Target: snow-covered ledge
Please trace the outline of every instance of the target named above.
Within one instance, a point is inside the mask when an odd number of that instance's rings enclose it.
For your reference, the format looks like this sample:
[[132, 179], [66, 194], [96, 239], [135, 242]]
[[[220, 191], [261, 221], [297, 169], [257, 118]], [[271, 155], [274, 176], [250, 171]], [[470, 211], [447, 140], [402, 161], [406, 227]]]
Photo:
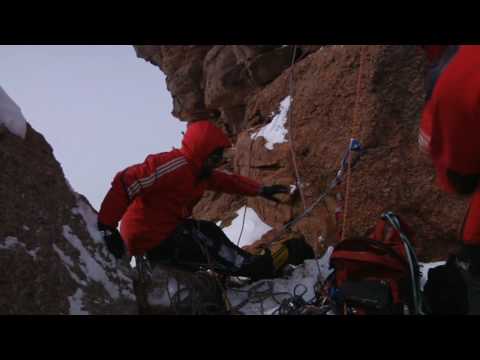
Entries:
[[25, 139], [27, 129], [26, 120], [20, 108], [5, 91], [0, 85], [0, 127], [4, 126], [12, 133], [24, 139]]
[[284, 143], [287, 141], [286, 138], [288, 131], [285, 127], [288, 117], [288, 113], [290, 109], [291, 101], [292, 101], [290, 96], [288, 96], [281, 101], [279, 108], [278, 114], [273, 117], [272, 121], [260, 129], [259, 131], [252, 134], [251, 137], [252, 140], [256, 140], [257, 138], [262, 137], [265, 139], [265, 147], [270, 151], [274, 149], [274, 145]]

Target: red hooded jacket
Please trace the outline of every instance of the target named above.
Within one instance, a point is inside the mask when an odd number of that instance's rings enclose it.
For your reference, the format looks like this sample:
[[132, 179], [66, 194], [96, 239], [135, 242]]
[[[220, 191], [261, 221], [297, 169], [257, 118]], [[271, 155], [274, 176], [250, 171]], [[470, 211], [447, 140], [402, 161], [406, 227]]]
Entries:
[[206, 190], [251, 196], [259, 195], [261, 184], [247, 178], [215, 169], [209, 178], [199, 180], [199, 174], [205, 161], [212, 152], [219, 148], [230, 147], [230, 141], [221, 130], [208, 121], [197, 121], [189, 125], [183, 140], [181, 149], [148, 156], [143, 163], [129, 167], [116, 175], [99, 211], [98, 221], [115, 229], [121, 219], [120, 232], [131, 255], [142, 255], [156, 246], [169, 237], [180, 223], [191, 216], [194, 207], [202, 197]]
[[450, 51], [440, 62], [435, 74], [430, 96], [425, 106], [422, 116], [419, 141], [421, 148], [430, 154], [437, 171], [440, 186], [448, 192], [454, 191], [446, 176], [446, 170], [448, 169], [462, 175], [480, 174], [480, 149], [478, 137], [480, 133], [480, 46], [459, 46], [450, 50], [446, 47], [445, 51]]

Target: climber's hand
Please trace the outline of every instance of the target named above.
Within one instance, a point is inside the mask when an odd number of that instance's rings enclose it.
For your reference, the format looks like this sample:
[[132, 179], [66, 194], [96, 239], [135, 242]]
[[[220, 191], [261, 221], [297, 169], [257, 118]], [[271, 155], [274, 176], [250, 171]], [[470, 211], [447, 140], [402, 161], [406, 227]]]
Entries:
[[125, 248], [123, 240], [118, 230], [111, 227], [103, 224], [99, 222], [97, 226], [102, 235], [108, 249], [115, 257], [115, 258], [120, 259], [124, 256], [125, 252]]
[[290, 193], [290, 191], [288, 187], [283, 185], [273, 185], [271, 186], [266, 186], [262, 187], [259, 195], [267, 199], [278, 203], [280, 200], [273, 195], [280, 194], [286, 194]]

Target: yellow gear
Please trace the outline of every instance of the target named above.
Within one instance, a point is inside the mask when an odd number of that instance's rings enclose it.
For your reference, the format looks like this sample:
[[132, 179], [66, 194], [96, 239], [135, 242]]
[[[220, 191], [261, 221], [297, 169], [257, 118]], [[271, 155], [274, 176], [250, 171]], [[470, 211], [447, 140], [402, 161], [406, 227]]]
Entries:
[[289, 253], [288, 249], [285, 245], [281, 243], [277, 243], [277, 244], [272, 245], [271, 249], [270, 249], [273, 261], [273, 266], [274, 264], [275, 271], [277, 271], [284, 267], [288, 262]]

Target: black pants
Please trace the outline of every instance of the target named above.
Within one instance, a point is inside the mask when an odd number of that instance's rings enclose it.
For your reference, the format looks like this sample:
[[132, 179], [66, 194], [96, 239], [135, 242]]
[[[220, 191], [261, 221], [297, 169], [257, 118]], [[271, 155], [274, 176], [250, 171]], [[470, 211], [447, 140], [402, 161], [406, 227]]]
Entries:
[[159, 264], [167, 264], [193, 270], [203, 267], [212, 269], [218, 272], [233, 276], [243, 276], [257, 279], [274, 277], [275, 273], [272, 257], [269, 253], [261, 256], [255, 256], [243, 250], [231, 242], [219, 227], [214, 223], [206, 221], [188, 220], [179, 225], [173, 234], [159, 245], [146, 253], [147, 258], [152, 265]]

